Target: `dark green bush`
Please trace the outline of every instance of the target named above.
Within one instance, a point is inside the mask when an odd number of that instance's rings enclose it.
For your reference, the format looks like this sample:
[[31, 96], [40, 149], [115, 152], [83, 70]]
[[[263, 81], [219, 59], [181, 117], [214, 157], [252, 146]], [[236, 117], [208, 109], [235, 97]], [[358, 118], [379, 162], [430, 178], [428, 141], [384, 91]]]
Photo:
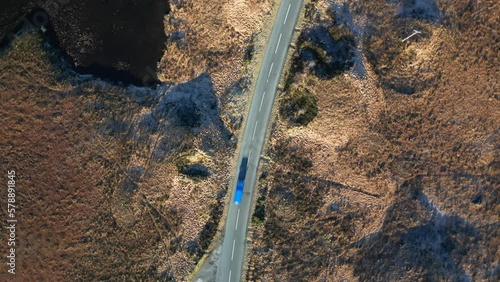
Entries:
[[283, 99], [280, 108], [280, 114], [282, 118], [286, 119], [295, 124], [305, 126], [309, 124], [318, 114], [317, 98], [311, 93], [307, 89], [302, 88], [291, 90], [289, 95]]

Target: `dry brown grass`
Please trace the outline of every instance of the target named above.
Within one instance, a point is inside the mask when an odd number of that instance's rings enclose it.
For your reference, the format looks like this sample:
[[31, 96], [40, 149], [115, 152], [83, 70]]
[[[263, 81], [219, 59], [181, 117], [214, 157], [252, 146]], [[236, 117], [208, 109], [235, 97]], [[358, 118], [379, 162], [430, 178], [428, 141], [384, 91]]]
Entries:
[[18, 176], [19, 225], [18, 267], [18, 281], [28, 281], [36, 277], [42, 280], [63, 280], [68, 269], [72, 269], [79, 258], [90, 251], [89, 246], [82, 241], [88, 234], [87, 228], [102, 210], [102, 197], [95, 191], [103, 179], [112, 178], [113, 170], [106, 170], [103, 163], [96, 159], [95, 153], [88, 149], [87, 143], [94, 140], [91, 133], [91, 116], [84, 114], [82, 96], [68, 96], [64, 98], [66, 91], [71, 91], [70, 86], [56, 83], [53, 78], [57, 71], [52, 69], [46, 53], [40, 47], [41, 39], [32, 33], [15, 41], [17, 50], [8, 49], [2, 56], [1, 64], [2, 122], [2, 170], [15, 169]]
[[[498, 163], [499, 106], [498, 93], [498, 39], [493, 27], [498, 25], [498, 3], [483, 0], [479, 4], [449, 1], [439, 6], [448, 16], [441, 25], [413, 19], [394, 18], [397, 7], [385, 1], [358, 1], [349, 3], [356, 25], [365, 28], [364, 37], [358, 43], [367, 72], [363, 78], [349, 71], [330, 80], [319, 80], [311, 75], [297, 74], [293, 82], [306, 88], [318, 97], [319, 115], [306, 127], [293, 127], [279, 119], [268, 153], [274, 162], [267, 167], [270, 177], [259, 185], [268, 189], [265, 224], [255, 226], [253, 249], [248, 280], [315, 281], [353, 281], [373, 279], [379, 281], [457, 280], [462, 274], [474, 281], [492, 281], [498, 279], [499, 249], [499, 223], [498, 178], [500, 171]], [[414, 28], [424, 30], [424, 35], [403, 45], [397, 42]], [[327, 4], [341, 1], [317, 1], [315, 7], [325, 21]], [[405, 95], [397, 91], [403, 86], [414, 87], [414, 95]], [[428, 243], [446, 241], [421, 253], [419, 247]], [[335, 204], [333, 211], [328, 209], [329, 204]]]
[[166, 47], [167, 51], [161, 63], [162, 75], [166, 81], [183, 81], [194, 78], [204, 71], [210, 73], [214, 81], [214, 87], [219, 95], [228, 84], [236, 82], [242, 75], [242, 64], [246, 48], [252, 44], [252, 35], [259, 32], [262, 26], [262, 21], [265, 14], [270, 12], [270, 6], [273, 1], [267, 0], [232, 0], [228, 1], [218, 0], [191, 0], [187, 1], [180, 1], [180, 5], [172, 5], [172, 10], [166, 19], [166, 34], [181, 31], [185, 33], [185, 37], [178, 40], [170, 39]]
[[[15, 169], [18, 176], [19, 225], [18, 234], [18, 281], [91, 280], [113, 279], [156, 280], [171, 276], [183, 281], [194, 268], [199, 257], [187, 251], [187, 242], [205, 240], [201, 235], [206, 223], [215, 220], [209, 216], [221, 203], [216, 201], [217, 192], [224, 188], [230, 177], [228, 166], [231, 152], [217, 136], [218, 132], [202, 132], [196, 139], [187, 128], [173, 127], [168, 133], [173, 136], [167, 145], [173, 147], [162, 160], [153, 159], [153, 153], [159, 145], [158, 139], [169, 136], [142, 135], [136, 126], [138, 118], [149, 110], [151, 100], [139, 104], [130, 90], [94, 80], [74, 86], [70, 84], [75, 77], [50, 60], [60, 60], [59, 55], [51, 48], [42, 47], [43, 41], [36, 32], [28, 32], [15, 39], [13, 48], [7, 48], [0, 56], [0, 91], [2, 96], [1, 133], [2, 170]], [[208, 163], [213, 174], [210, 178], [200, 181], [180, 175], [173, 163], [178, 153], [190, 148], [198, 149], [208, 137], [214, 145]], [[138, 180], [130, 171], [140, 165], [145, 171]], [[8, 279], [4, 271], [0, 276], [0, 280]], [[127, 190], [136, 187], [134, 191]]]
[[[146, 281], [167, 279], [186, 280], [215, 233], [223, 207], [220, 191], [227, 189], [231, 174], [233, 147], [229, 147], [227, 138], [216, 128], [209, 127], [196, 134], [191, 129], [170, 126], [167, 133], [156, 132], [144, 134], [144, 129], [138, 126], [143, 115], [148, 114], [158, 101], [149, 97], [139, 102], [129, 90], [91, 79], [87, 82], [72, 84], [75, 76], [59, 66], [60, 57], [52, 48], [41, 48], [42, 41], [35, 33], [18, 37], [14, 42], [16, 49], [7, 49], [0, 62], [0, 90], [2, 94], [2, 155], [6, 156], [1, 169], [16, 168], [19, 176], [19, 200], [23, 205], [23, 211], [20, 215], [21, 226], [18, 268], [20, 281], [43, 280], [76, 280], [129, 279]], [[186, 31], [187, 48], [178, 48], [177, 42], [169, 42], [163, 63], [163, 79], [170, 81], [182, 81], [192, 79], [202, 72], [209, 72], [215, 91], [221, 101], [220, 108], [228, 108], [227, 102], [234, 99], [228, 91], [248, 71], [242, 64], [246, 48], [252, 44], [251, 37], [261, 29], [263, 15], [270, 10], [271, 1], [240, 1], [237, 10], [228, 1], [191, 1], [176, 7], [166, 20], [184, 18], [178, 29]], [[202, 152], [205, 164], [210, 168], [211, 176], [204, 179], [192, 179], [179, 173], [175, 164], [180, 154], [194, 151]], [[166, 155], [158, 159], [155, 152], [161, 146], [168, 148]], [[132, 174], [133, 169], [142, 167], [145, 171], [138, 178]], [[224, 110], [221, 118], [228, 121], [230, 114]], [[168, 23], [167, 32], [178, 30]], [[241, 115], [241, 105], [233, 105], [238, 108]]]

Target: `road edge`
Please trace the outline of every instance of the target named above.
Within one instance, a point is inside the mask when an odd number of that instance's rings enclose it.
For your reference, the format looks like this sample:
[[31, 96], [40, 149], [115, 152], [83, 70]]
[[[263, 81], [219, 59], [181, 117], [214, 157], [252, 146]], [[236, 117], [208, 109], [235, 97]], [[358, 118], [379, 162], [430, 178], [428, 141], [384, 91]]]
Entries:
[[[293, 31], [293, 35], [289, 44], [287, 54], [276, 92], [276, 96], [273, 105], [270, 119], [267, 127], [262, 150], [256, 175], [258, 176], [262, 174], [262, 166], [261, 162], [264, 155], [266, 158], [270, 143], [270, 139], [273, 133], [272, 130], [275, 125], [277, 119], [279, 119], [279, 102], [284, 91], [283, 86], [292, 63], [292, 59], [293, 55], [296, 50], [296, 43], [300, 35], [300, 32], [303, 28], [304, 18], [305, 16], [303, 11], [306, 4], [310, 3], [310, 0], [304, 0], [302, 4], [297, 22]], [[246, 246], [244, 254], [244, 260], [242, 273], [242, 277], [246, 278], [249, 263], [250, 263], [249, 257], [253, 243], [253, 234], [254, 226], [250, 217], [247, 233], [246, 242]], [[259, 189], [259, 177], [257, 177], [254, 189], [254, 194], [252, 195], [251, 208], [251, 215], [255, 211], [256, 203], [256, 199], [260, 196]]]
[[[244, 134], [248, 115], [255, 92], [256, 84], [262, 65], [265, 55], [270, 37], [272, 33], [273, 25], [267, 25], [264, 23], [268, 20], [275, 21], [282, 0], [274, 0], [271, 4], [270, 13], [265, 16], [261, 29], [256, 35], [254, 46], [255, 50], [251, 61], [248, 65], [242, 64], [241, 68], [249, 68], [253, 71], [244, 71], [245, 74], [250, 75], [250, 79], [252, 80], [251, 86], [244, 91], [248, 93], [245, 103], [246, 103], [244, 112], [242, 114], [244, 117], [238, 136], [238, 141], [242, 139]], [[202, 258], [197, 263], [195, 268], [187, 278], [187, 281], [195, 282], [194, 280], [202, 267], [203, 267], [221, 244], [223, 240], [227, 215], [230, 204], [233, 186], [236, 184], [232, 176], [225, 197], [225, 204], [224, 209], [217, 227], [217, 231], [213, 239]], [[240, 142], [238, 142], [232, 162], [232, 170], [236, 171], [240, 155], [241, 147]], [[266, 139], [267, 137], [267, 130], [266, 132]]]

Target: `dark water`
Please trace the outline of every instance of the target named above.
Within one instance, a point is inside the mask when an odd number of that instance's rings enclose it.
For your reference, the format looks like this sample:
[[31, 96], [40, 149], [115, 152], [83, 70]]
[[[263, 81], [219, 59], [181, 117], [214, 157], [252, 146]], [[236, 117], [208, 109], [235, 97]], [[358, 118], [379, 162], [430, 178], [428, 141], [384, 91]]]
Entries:
[[168, 0], [144, 0], [140, 1], [128, 0], [85, 0], [81, 1], [69, 0], [53, 0], [38, 4], [33, 1], [20, 1], [15, 2], [0, 1], [0, 36], [3, 47], [8, 44], [14, 33], [23, 26], [46, 27], [52, 44], [58, 46], [74, 64], [79, 72], [95, 74], [108, 79], [127, 83], [140, 84], [147, 84], [157, 80], [156, 75], [157, 63], [163, 54], [166, 39], [163, 22], [165, 13], [169, 12]]

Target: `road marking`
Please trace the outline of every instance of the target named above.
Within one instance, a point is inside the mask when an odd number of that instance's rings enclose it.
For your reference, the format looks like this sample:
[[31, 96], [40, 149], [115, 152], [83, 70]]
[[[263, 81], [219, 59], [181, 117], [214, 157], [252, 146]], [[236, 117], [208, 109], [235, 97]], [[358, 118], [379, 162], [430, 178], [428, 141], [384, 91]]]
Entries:
[[291, 4], [289, 4], [287, 12], [285, 17], [284, 24], [286, 23], [289, 13], [291, 6]]
[[236, 221], [235, 230], [237, 230], [238, 226], [239, 217], [240, 211], [240, 209], [238, 209], [237, 217]]
[[280, 33], [279, 39], [275, 50], [275, 54], [276, 54], [279, 48], [280, 42], [282, 37], [282, 33]]
[[266, 92], [264, 92], [262, 97], [261, 100], [260, 107], [259, 108], [259, 112], [260, 112], [262, 107], [264, 98], [265, 98]]
[[252, 151], [251, 149], [249, 152], [248, 158], [249, 160], [252, 152]]
[[252, 142], [254, 139], [255, 135], [258, 124], [258, 122], [257, 120], [254, 128], [253, 136], [252, 137]]
[[268, 76], [266, 84], [267, 82], [268, 84], [269, 80], [272, 70], [274, 63], [274, 61], [271, 65]]
[[233, 239], [232, 253], [231, 257], [231, 261], [233, 261], [234, 255], [235, 243], [235, 239]]
[[231, 280], [231, 269], [229, 272], [229, 277], [228, 282], [232, 281]]

